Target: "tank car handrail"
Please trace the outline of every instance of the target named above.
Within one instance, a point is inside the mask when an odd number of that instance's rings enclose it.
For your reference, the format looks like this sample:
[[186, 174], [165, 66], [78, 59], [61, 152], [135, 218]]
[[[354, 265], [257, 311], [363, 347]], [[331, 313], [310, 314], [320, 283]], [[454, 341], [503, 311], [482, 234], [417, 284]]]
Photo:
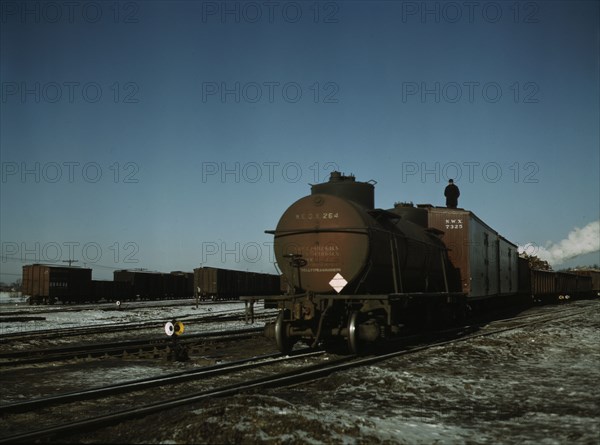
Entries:
[[328, 233], [338, 233], [340, 232], [347, 233], [368, 234], [370, 229], [362, 227], [364, 228], [324, 228], [302, 229], [294, 230], [278, 231], [274, 232], [275, 236], [281, 236], [294, 235], [298, 234], [327, 232]]

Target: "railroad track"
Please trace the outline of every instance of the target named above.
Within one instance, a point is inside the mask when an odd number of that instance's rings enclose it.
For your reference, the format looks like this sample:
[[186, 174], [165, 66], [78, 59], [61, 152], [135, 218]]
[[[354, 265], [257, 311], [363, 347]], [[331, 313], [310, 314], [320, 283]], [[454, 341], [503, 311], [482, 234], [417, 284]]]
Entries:
[[150, 355], [154, 358], [168, 349], [172, 350], [175, 345], [174, 340], [176, 339], [178, 345], [189, 347], [203, 342], [230, 341], [239, 340], [262, 334], [263, 328], [249, 328], [232, 331], [217, 331], [187, 335], [183, 337], [164, 337], [155, 338], [103, 343], [76, 345], [63, 347], [5, 352], [0, 353], [0, 367], [29, 365], [30, 364], [79, 359], [86, 359], [111, 356], [136, 355]]
[[[255, 372], [261, 368], [275, 367], [284, 362], [290, 362], [319, 356], [326, 353], [322, 351], [317, 351], [306, 348], [288, 356], [282, 356], [279, 352], [193, 370], [187, 370], [157, 377], [136, 380], [112, 385], [36, 399], [24, 402], [13, 403], [0, 406], [0, 413], [3, 419], [2, 427], [7, 419], [37, 411], [46, 412], [48, 408], [63, 404], [72, 404], [92, 400], [97, 404], [100, 400], [115, 395], [121, 396], [125, 394], [148, 389], [166, 386], [170, 387], [190, 381], [201, 381], [207, 388], [217, 379], [236, 377], [240, 379], [242, 372]], [[9, 437], [0, 438], [0, 443], [6, 443], [23, 440], [32, 440], [46, 436], [48, 431], [70, 431], [74, 424], [81, 422], [86, 426], [89, 419], [83, 419], [67, 425], [61, 425], [49, 427], [39, 432], [25, 433]], [[109, 401], [105, 401], [104, 411], [109, 412], [114, 409], [114, 405]], [[173, 399], [168, 399], [155, 403], [157, 406], [163, 403], [171, 403]], [[113, 414], [108, 414], [99, 417], [107, 419], [113, 418]], [[244, 386], [244, 380], [229, 386]], [[208, 394], [215, 390], [206, 390]]]
[[285, 361], [290, 361], [323, 354], [326, 352], [305, 349], [301, 350], [290, 356], [283, 356], [278, 352], [220, 364], [213, 365], [197, 369], [181, 371], [155, 377], [134, 380], [111, 385], [35, 399], [27, 401], [0, 405], [0, 414], [4, 415], [16, 413], [21, 413], [56, 405], [77, 401], [93, 399], [109, 396], [115, 394], [122, 394], [143, 389], [176, 384], [196, 379], [223, 375], [249, 369], [254, 369], [264, 366]]
[[[88, 310], [115, 310], [116, 302], [107, 302], [75, 304], [36, 305], [32, 306], [24, 306], [16, 310], [12, 305], [6, 305], [8, 310], [7, 313], [14, 315], [36, 315], [42, 313], [67, 312], [76, 312]], [[178, 307], [192, 305], [196, 305], [195, 297], [186, 299], [168, 300], [123, 300], [120, 309], [124, 309], [123, 304], [127, 310]], [[210, 306], [216, 304], [222, 305], [227, 304], [239, 304], [240, 300], [218, 300], [214, 301], [206, 300], [201, 300], [198, 306]]]
[[[165, 319], [141, 322], [100, 324], [96, 325], [70, 328], [62, 328], [14, 333], [3, 334], [0, 337], [0, 344], [14, 343], [20, 341], [26, 341], [68, 337], [128, 331], [160, 327], [164, 325]], [[210, 315], [196, 316], [192, 317], [188, 316], [179, 317], [178, 320], [187, 323], [199, 322], [206, 323], [214, 322], [245, 321], [245, 313], [238, 311], [234, 313], [228, 311], [224, 313], [215, 313]], [[258, 319], [273, 318], [273, 314], [263, 314], [259, 313], [254, 316], [255, 320]]]
[[82, 431], [87, 431], [120, 423], [131, 419], [145, 416], [164, 410], [195, 403], [211, 398], [231, 396], [242, 392], [266, 388], [282, 387], [315, 380], [341, 371], [373, 364], [405, 355], [414, 354], [433, 348], [442, 347], [483, 337], [496, 335], [517, 329], [543, 323], [559, 321], [578, 316], [590, 310], [587, 308], [575, 311], [563, 310], [558, 317], [554, 314], [533, 314], [521, 317], [517, 320], [500, 320], [499, 324], [509, 325], [478, 332], [480, 325], [465, 326], [457, 329], [443, 331], [438, 333], [443, 339], [425, 344], [406, 343], [401, 350], [395, 350], [368, 357], [349, 356], [300, 367], [291, 371], [277, 372], [236, 382], [189, 394], [113, 413], [44, 428], [36, 431], [17, 434], [0, 439], [0, 443], [26, 442], [42, 438], [62, 437]]

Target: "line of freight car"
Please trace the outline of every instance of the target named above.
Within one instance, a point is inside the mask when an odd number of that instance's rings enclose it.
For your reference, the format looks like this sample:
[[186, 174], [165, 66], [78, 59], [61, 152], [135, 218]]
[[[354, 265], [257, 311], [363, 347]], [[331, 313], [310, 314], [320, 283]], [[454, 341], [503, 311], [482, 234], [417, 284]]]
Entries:
[[91, 294], [94, 301], [104, 300], [109, 301], [145, 300], [153, 300], [176, 299], [192, 298], [193, 294], [193, 274], [190, 272], [184, 272], [178, 271], [167, 273], [140, 271], [120, 270], [113, 273], [114, 281], [92, 281], [91, 286]]
[[202, 267], [194, 269], [194, 293], [197, 298], [203, 300], [222, 300], [239, 299], [240, 296], [266, 296], [281, 295], [281, 280], [279, 275], [232, 270], [210, 267]]
[[534, 269], [530, 268], [526, 259], [519, 258], [519, 283], [522, 294], [529, 295], [534, 303], [546, 303], [598, 296], [600, 277], [600, 272], [596, 271], [566, 272], [560, 272]]
[[22, 292], [30, 297], [29, 304], [51, 304], [58, 301], [64, 303], [77, 303], [96, 302], [101, 300], [110, 301], [122, 301], [140, 299], [172, 299], [191, 298], [193, 294], [193, 273], [179, 271], [168, 273], [123, 270], [114, 272], [114, 281], [107, 281], [91, 280], [92, 270], [88, 268], [72, 267], [38, 264], [23, 266], [23, 275]]

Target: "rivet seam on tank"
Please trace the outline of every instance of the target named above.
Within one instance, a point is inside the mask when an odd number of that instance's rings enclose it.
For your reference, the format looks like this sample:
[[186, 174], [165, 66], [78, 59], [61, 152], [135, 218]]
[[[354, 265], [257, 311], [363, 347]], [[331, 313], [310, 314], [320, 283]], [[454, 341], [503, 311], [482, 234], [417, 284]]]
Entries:
[[324, 198], [322, 196], [316, 195], [318, 196], [315, 196], [313, 201], [315, 206], [319, 206], [323, 205], [324, 201]]

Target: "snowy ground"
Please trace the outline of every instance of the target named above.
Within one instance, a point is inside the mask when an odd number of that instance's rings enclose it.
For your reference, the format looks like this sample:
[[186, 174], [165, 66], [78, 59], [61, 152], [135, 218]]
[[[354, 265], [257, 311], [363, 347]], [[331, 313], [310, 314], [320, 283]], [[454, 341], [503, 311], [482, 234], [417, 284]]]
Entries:
[[[188, 426], [176, 428], [171, 443], [210, 442], [325, 443], [476, 444], [599, 444], [600, 439], [600, 345], [598, 338], [600, 323], [600, 300], [574, 303], [590, 307], [588, 312], [573, 319], [523, 328], [492, 337], [481, 338], [387, 361], [374, 366], [336, 374], [312, 384], [229, 399], [226, 404], [217, 401], [195, 410], [196, 420], [189, 419]], [[170, 440], [166, 434], [161, 440]]]
[[[208, 401], [202, 404], [168, 411], [80, 437], [76, 441], [107, 443], [324, 443], [362, 444], [366, 443], [421, 444], [600, 444], [600, 426], [600, 300], [570, 302], [572, 308], [588, 308], [583, 314], [573, 318], [521, 328], [491, 337], [479, 338], [386, 361], [369, 367], [338, 373], [313, 383]], [[43, 315], [54, 321], [19, 323], [24, 326], [43, 329], [65, 317], [64, 323], [85, 323], [86, 317], [95, 323], [140, 318], [167, 319], [217, 310], [243, 309], [243, 303], [200, 306], [197, 310], [192, 300], [178, 307], [123, 309], [119, 311], [91, 308], [77, 312]], [[92, 364], [99, 372], [114, 380], [126, 378], [131, 372], [119, 376], [120, 368], [110, 369]], [[138, 363], [140, 374], [154, 374], [158, 369], [155, 364]], [[538, 309], [546, 314], [567, 306], [546, 306]], [[85, 382], [86, 373], [82, 373], [81, 383]]]
[[[218, 303], [210, 302], [202, 302], [197, 306], [194, 299], [145, 302], [124, 302], [119, 308], [113, 303], [90, 304], [84, 305], [47, 305], [31, 306], [26, 303], [26, 298], [21, 296], [14, 297], [3, 291], [0, 295], [0, 316], [5, 317], [13, 315], [21, 317], [23, 321], [0, 321], [0, 335], [9, 333], [85, 326], [114, 324], [116, 329], [125, 322], [143, 322], [156, 321], [156, 328], [157, 334], [161, 334], [165, 323], [174, 319], [181, 320], [185, 325], [185, 333], [196, 333], [211, 330], [221, 330], [262, 326], [262, 324], [248, 325], [244, 321], [232, 322], [194, 322], [186, 323], [186, 319], [208, 316], [235, 314], [243, 314], [245, 309], [244, 302], [234, 301]], [[276, 311], [263, 309], [262, 302], [255, 304], [255, 315], [264, 313], [276, 315]], [[43, 318], [43, 320], [37, 319], [28, 319], [28, 317]]]

